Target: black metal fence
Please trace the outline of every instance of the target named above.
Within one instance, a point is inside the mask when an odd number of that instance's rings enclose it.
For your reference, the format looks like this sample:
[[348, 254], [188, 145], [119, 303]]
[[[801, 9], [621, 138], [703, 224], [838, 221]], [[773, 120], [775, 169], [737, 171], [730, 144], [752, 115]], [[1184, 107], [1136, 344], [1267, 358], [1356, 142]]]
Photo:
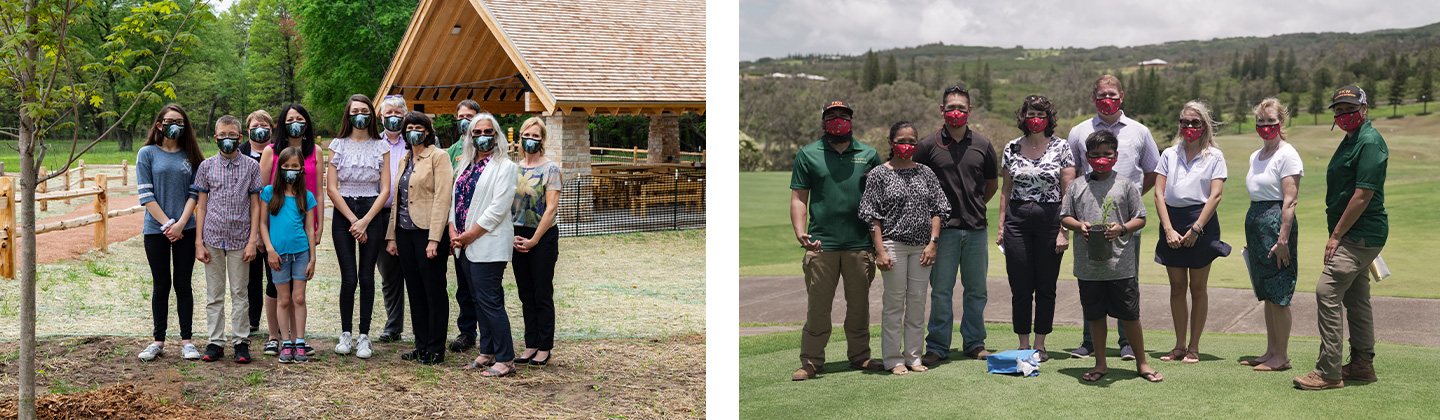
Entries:
[[565, 181], [561, 198], [557, 224], [561, 236], [572, 236], [705, 228], [705, 181], [704, 170], [682, 170], [662, 174], [652, 173], [581, 175]]

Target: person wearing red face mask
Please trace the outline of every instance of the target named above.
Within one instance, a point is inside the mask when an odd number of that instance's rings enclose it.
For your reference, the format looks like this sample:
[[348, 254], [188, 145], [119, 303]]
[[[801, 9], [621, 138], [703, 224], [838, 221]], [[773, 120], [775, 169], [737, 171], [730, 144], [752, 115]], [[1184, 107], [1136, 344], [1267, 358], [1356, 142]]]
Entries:
[[881, 371], [881, 361], [871, 359], [868, 291], [874, 276], [875, 251], [867, 233], [867, 226], [857, 215], [864, 186], [864, 175], [882, 162], [874, 148], [854, 140], [851, 130], [852, 109], [842, 100], [829, 101], [822, 111], [823, 131], [822, 139], [802, 147], [796, 155], [792, 170], [790, 215], [796, 239], [806, 251], [803, 261], [807, 299], [807, 318], [801, 338], [801, 368], [791, 376], [794, 381], [812, 379], [823, 369], [825, 358], [824, 350], [831, 334], [831, 307], [835, 292], [843, 278], [846, 307], [844, 326], [847, 344], [847, 357], [853, 370]]
[[990, 140], [968, 128], [968, 117], [973, 105], [968, 90], [958, 86], [946, 88], [941, 98], [941, 109], [945, 119], [945, 127], [919, 141], [913, 161], [930, 168], [937, 175], [951, 208], [950, 216], [944, 223], [938, 239], [937, 257], [930, 276], [932, 291], [924, 365], [933, 366], [949, 358], [954, 328], [953, 295], [958, 273], [963, 292], [960, 331], [962, 339], [960, 349], [966, 358], [983, 359], [989, 355], [985, 345], [986, 332], [983, 313], [987, 301], [986, 278], [988, 264], [986, 204], [998, 190], [998, 164]]
[[1245, 184], [1252, 202], [1245, 220], [1247, 247], [1246, 261], [1254, 292], [1259, 300], [1265, 301], [1264, 311], [1268, 339], [1266, 352], [1257, 358], [1240, 362], [1256, 371], [1276, 371], [1289, 369], [1288, 344], [1291, 322], [1290, 302], [1294, 292], [1297, 276], [1296, 254], [1297, 236], [1295, 213], [1300, 179], [1304, 175], [1303, 160], [1293, 146], [1286, 142], [1283, 127], [1289, 116], [1285, 107], [1274, 97], [1265, 99], [1253, 109], [1257, 133], [1263, 141], [1263, 147], [1251, 154]]
[[889, 161], [871, 171], [867, 178], [858, 216], [870, 226], [870, 236], [876, 250], [878, 267], [884, 280], [882, 319], [882, 345], [883, 363], [893, 374], [902, 375], [912, 371], [923, 372], [929, 369], [921, 363], [925, 322], [925, 301], [931, 266], [935, 260], [942, 221], [948, 216], [949, 203], [940, 187], [939, 180], [929, 167], [914, 163], [912, 159], [917, 137], [915, 128], [906, 120], [892, 124], [889, 139], [892, 153]]
[[[1205, 325], [1208, 309], [1208, 279], [1211, 262], [1216, 258], [1230, 255], [1231, 247], [1220, 240], [1220, 229], [1216, 209], [1222, 197], [1223, 183], [1228, 177], [1224, 156], [1213, 140], [1216, 124], [1211, 117], [1207, 105], [1198, 101], [1189, 101], [1181, 110], [1176, 144], [1163, 152], [1158, 165], [1154, 198], [1161, 225], [1161, 243], [1157, 243], [1155, 261], [1166, 267], [1171, 289], [1170, 300], [1176, 338], [1175, 349], [1159, 359], [1163, 361], [1181, 360], [1185, 363], [1199, 363], [1199, 340]], [[1187, 310], [1187, 289], [1192, 299]], [[1190, 333], [1188, 345], [1186, 339], [1187, 326]]]
[[[1135, 120], [1126, 117], [1122, 108], [1124, 93], [1120, 80], [1112, 75], [1106, 74], [1097, 79], [1093, 84], [1092, 99], [1098, 112], [1096, 117], [1084, 121], [1072, 128], [1067, 136], [1076, 166], [1076, 176], [1081, 177], [1094, 169], [1086, 162], [1086, 138], [1095, 131], [1104, 130], [1112, 132], [1118, 139], [1118, 158], [1114, 165], [1115, 173], [1129, 181], [1141, 186], [1142, 194], [1149, 192], [1155, 183], [1155, 169], [1159, 161], [1158, 149], [1149, 129]], [[1118, 344], [1121, 349], [1121, 359], [1126, 361], [1135, 359], [1135, 350], [1130, 346], [1126, 332], [1117, 320]], [[1094, 352], [1089, 323], [1084, 326], [1083, 343], [1070, 354], [1075, 357], [1090, 357]], [[1137, 236], [1136, 241], [1142, 240]]]
[[[1331, 108], [1335, 115], [1335, 125], [1346, 132], [1327, 168], [1326, 214], [1330, 233], [1324, 257], [1325, 265], [1316, 287], [1319, 330], [1322, 342], [1316, 368], [1308, 374], [1294, 380], [1295, 387], [1310, 390], [1342, 388], [1345, 380], [1371, 382], [1377, 381], [1373, 365], [1374, 351], [1373, 313], [1371, 307], [1368, 268], [1380, 253], [1388, 236], [1388, 217], [1384, 207], [1384, 186], [1388, 161], [1388, 148], [1384, 140], [1367, 119], [1366, 94], [1360, 87], [1351, 85], [1338, 89], [1332, 97]], [[1341, 323], [1342, 308], [1349, 327], [1351, 349], [1350, 362], [1342, 367], [1344, 329]]]
[[1075, 177], [1074, 161], [1067, 141], [1054, 135], [1054, 107], [1045, 96], [1032, 95], [1025, 98], [1015, 116], [1018, 127], [1025, 135], [1009, 142], [1002, 150], [1001, 174], [1004, 178], [1000, 203], [1000, 216], [996, 244], [1004, 248], [1008, 278], [1012, 293], [1013, 330], [1019, 337], [1019, 349], [1030, 349], [1032, 300], [1034, 305], [1034, 349], [1039, 351], [1040, 362], [1049, 361], [1044, 337], [1052, 331], [1056, 289], [1062, 257], [1069, 244], [1067, 232], [1060, 228], [1060, 207], [1067, 187]]

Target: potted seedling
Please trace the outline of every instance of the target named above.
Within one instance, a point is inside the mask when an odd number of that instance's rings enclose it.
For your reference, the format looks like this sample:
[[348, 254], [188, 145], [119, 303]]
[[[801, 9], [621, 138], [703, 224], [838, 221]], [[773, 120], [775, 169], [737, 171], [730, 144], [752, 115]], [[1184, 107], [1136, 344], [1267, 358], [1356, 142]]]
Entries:
[[1113, 249], [1109, 241], [1105, 236], [1105, 232], [1115, 223], [1107, 221], [1112, 213], [1118, 214], [1118, 207], [1114, 197], [1107, 197], [1104, 201], [1101, 208], [1101, 220], [1092, 223], [1086, 233], [1087, 237], [1087, 248], [1089, 260], [1102, 261], [1112, 258], [1113, 254]]

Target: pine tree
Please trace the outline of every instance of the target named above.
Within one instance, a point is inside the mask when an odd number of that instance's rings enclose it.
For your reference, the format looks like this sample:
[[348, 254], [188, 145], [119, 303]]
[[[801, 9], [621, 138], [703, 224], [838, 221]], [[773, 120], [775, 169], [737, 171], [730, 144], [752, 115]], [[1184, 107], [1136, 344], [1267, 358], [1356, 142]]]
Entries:
[[1200, 82], [1199, 77], [1192, 77], [1189, 92], [1189, 99], [1201, 99], [1201, 86]]
[[1421, 82], [1417, 93], [1418, 98], [1423, 104], [1422, 115], [1428, 114], [1428, 103], [1433, 95], [1433, 72], [1431, 66], [1435, 63], [1433, 53], [1427, 57], [1426, 60], [1419, 65]]
[[1230, 75], [1231, 78], [1240, 78], [1241, 74], [1241, 60], [1239, 51], [1237, 50], [1234, 55], [1231, 62]]
[[1308, 107], [1308, 112], [1312, 114], [1313, 118], [1314, 124], [1318, 124], [1318, 115], [1326, 109], [1326, 105], [1324, 104], [1325, 98], [1325, 89], [1313, 89], [1309, 109]]
[[916, 62], [916, 58], [912, 56], [906, 80], [918, 82], [919, 78], [919, 71]]
[[1402, 60], [1401, 65], [1394, 67], [1393, 74], [1389, 94], [1389, 104], [1392, 105], [1392, 117], [1395, 116], [1398, 110], [1398, 105], [1403, 103], [1407, 89], [1408, 73], [1404, 67], [1408, 65]]
[[992, 79], [990, 69], [988, 63], [984, 63], [979, 79], [984, 86], [980, 92], [980, 101], [983, 105], [984, 109], [988, 111], [993, 111]]
[[885, 67], [881, 81], [881, 84], [892, 84], [898, 80], [898, 68], [896, 59], [893, 53], [891, 53], [888, 58]]
[[877, 57], [873, 50], [869, 50], [866, 54], [862, 83], [862, 87], [867, 91], [874, 89], [879, 84], [881, 79], [879, 62]]
[[935, 59], [934, 66], [933, 87], [936, 89], [945, 89], [947, 83], [946, 78], [947, 77], [946, 66], [947, 61], [942, 57]]

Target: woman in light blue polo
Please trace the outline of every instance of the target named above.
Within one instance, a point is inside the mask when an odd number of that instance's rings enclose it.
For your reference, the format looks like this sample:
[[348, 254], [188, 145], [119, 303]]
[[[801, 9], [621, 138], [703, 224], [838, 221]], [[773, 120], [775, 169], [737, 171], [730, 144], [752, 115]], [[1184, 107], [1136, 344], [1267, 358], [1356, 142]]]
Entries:
[[[1180, 114], [1179, 132], [1174, 145], [1163, 151], [1156, 170], [1155, 203], [1162, 227], [1154, 261], [1166, 267], [1170, 282], [1171, 294], [1170, 300], [1176, 337], [1175, 349], [1159, 359], [1166, 361], [1180, 360], [1186, 363], [1199, 363], [1199, 340], [1205, 324], [1208, 308], [1207, 285], [1211, 262], [1230, 253], [1231, 247], [1220, 240], [1220, 230], [1216, 210], [1222, 195], [1223, 183], [1228, 176], [1224, 156], [1213, 140], [1218, 124], [1212, 119], [1207, 105], [1198, 100], [1185, 103]], [[1193, 298], [1187, 311], [1186, 289]], [[1191, 333], [1187, 344], [1186, 338], [1187, 328]]]

